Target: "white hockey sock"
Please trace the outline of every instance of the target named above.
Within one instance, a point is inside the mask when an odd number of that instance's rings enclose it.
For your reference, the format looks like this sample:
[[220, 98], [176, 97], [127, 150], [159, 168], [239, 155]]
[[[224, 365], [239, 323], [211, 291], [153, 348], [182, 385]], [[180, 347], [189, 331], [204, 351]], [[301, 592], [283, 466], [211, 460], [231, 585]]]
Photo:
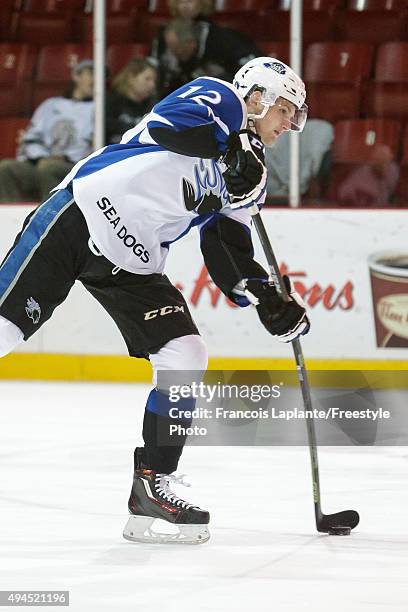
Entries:
[[0, 357], [4, 356], [11, 352], [18, 345], [23, 341], [24, 336], [22, 331], [16, 325], [0, 315]]

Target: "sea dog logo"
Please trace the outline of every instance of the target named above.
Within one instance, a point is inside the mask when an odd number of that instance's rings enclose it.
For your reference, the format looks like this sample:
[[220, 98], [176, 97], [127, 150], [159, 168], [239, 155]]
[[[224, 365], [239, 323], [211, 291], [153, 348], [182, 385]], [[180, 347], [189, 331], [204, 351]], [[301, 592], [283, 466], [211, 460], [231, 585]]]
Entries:
[[188, 211], [194, 211], [200, 215], [217, 211], [229, 203], [229, 199], [221, 169], [215, 160], [206, 160], [200, 159], [198, 163], [194, 165], [194, 184], [185, 178], [182, 181], [182, 186], [184, 202], [185, 206]]
[[150, 320], [155, 318], [159, 316], [165, 316], [171, 314], [180, 312], [183, 313], [185, 312], [183, 304], [180, 306], [165, 306], [159, 309], [157, 309], [144, 313], [144, 320]]
[[25, 308], [26, 313], [29, 318], [33, 321], [34, 325], [38, 324], [41, 316], [41, 309], [39, 304], [35, 301], [33, 297], [31, 297], [27, 299], [27, 305]]

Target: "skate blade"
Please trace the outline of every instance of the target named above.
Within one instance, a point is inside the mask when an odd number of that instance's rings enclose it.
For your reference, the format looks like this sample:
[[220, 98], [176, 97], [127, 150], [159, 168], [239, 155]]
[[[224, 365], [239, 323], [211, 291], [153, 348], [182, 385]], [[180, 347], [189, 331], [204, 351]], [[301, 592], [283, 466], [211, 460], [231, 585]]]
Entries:
[[[174, 544], [186, 544], [193, 545], [205, 543], [210, 537], [208, 526], [203, 524], [185, 524], [175, 525], [162, 520], [149, 517], [137, 516], [131, 515], [128, 520], [123, 532], [123, 537], [127, 540], [134, 542], [147, 543]], [[160, 531], [156, 530], [162, 525], [166, 531]], [[152, 529], [155, 522], [156, 529]]]

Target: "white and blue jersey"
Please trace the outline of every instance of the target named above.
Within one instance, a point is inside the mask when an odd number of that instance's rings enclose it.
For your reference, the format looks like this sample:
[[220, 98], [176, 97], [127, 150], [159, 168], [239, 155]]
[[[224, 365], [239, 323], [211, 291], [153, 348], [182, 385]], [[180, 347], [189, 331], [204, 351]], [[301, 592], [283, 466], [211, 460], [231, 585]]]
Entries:
[[[225, 151], [227, 138], [232, 131], [239, 131], [247, 126], [247, 114], [245, 102], [232, 85], [218, 79], [201, 77], [177, 90], [158, 103], [142, 121], [124, 134], [120, 144], [107, 146], [95, 152], [77, 164], [56, 189], [61, 189], [72, 183], [75, 201], [85, 217], [92, 240], [105, 257], [116, 266], [135, 274], [162, 273], [170, 245], [184, 235], [194, 226], [202, 226], [218, 215], [225, 215], [249, 227], [251, 215], [245, 210], [231, 210], [222, 173], [226, 167], [216, 159]], [[175, 135], [185, 134], [192, 139], [190, 152], [176, 152], [164, 146], [165, 137], [159, 145], [157, 135], [160, 131]], [[201, 144], [206, 151], [204, 140], [211, 129], [213, 151], [194, 156], [195, 152], [199, 153]]]

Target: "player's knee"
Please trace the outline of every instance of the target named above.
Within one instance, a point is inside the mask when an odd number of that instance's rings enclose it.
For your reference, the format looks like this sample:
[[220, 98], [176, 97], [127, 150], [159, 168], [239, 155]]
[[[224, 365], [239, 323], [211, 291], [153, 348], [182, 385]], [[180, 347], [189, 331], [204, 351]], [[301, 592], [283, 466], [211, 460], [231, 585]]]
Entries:
[[21, 343], [24, 337], [23, 332], [13, 323], [9, 321], [0, 315], [0, 357], [3, 357], [12, 351], [13, 351], [16, 346]]
[[208, 354], [206, 346], [200, 335], [192, 334], [174, 339], [165, 344], [158, 352], [150, 355], [150, 360], [155, 371], [162, 370], [177, 370], [181, 371], [186, 370], [190, 371], [193, 370], [202, 371], [206, 370], [208, 363]]
[[207, 369], [208, 363], [208, 351], [205, 343], [200, 335], [191, 335], [185, 336], [179, 339], [181, 352], [180, 359], [185, 363], [184, 369], [197, 370], [201, 371]]

